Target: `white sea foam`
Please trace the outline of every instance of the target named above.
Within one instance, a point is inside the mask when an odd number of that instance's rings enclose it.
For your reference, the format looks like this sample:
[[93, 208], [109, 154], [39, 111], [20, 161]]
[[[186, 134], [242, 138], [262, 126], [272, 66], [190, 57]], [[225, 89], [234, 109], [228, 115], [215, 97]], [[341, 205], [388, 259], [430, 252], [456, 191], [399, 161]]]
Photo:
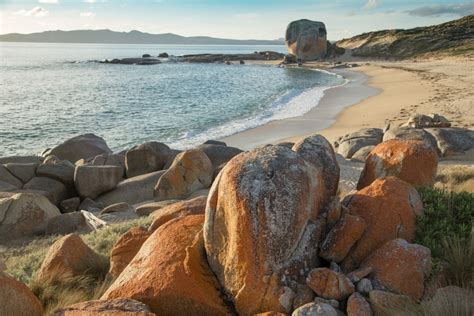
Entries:
[[301, 91], [291, 91], [274, 101], [268, 109], [256, 116], [229, 122], [222, 125], [211, 128], [197, 134], [187, 133], [174, 142], [169, 144], [172, 148], [185, 149], [191, 148], [204, 142], [211, 139], [217, 139], [233, 135], [243, 131], [261, 126], [273, 121], [280, 120], [302, 116], [318, 105], [323, 96], [325, 91], [329, 89], [345, 85], [350, 81], [341, 76], [324, 70], [314, 70], [336, 76], [344, 80], [343, 84], [332, 86], [317, 86]]

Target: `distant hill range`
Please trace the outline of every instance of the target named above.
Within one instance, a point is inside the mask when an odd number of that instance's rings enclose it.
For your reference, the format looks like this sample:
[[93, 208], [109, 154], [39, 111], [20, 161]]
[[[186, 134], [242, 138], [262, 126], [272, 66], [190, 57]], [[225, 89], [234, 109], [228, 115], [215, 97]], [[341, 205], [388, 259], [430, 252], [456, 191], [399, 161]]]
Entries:
[[55, 43], [93, 43], [128, 44], [177, 44], [200, 45], [284, 45], [284, 40], [240, 40], [216, 38], [202, 36], [186, 37], [170, 33], [162, 34], [151, 34], [138, 31], [124, 32], [117, 32], [109, 30], [86, 30], [64, 31], [56, 30], [58, 31], [47, 31], [38, 33], [24, 34], [13, 33], [0, 35], [0, 42], [32, 42]]
[[474, 14], [463, 18], [434, 26], [413, 28], [405, 30], [401, 29], [385, 30], [366, 33], [336, 42], [336, 46], [351, 50], [352, 55], [357, 57], [378, 58], [394, 58], [398, 59], [409, 58], [426, 54], [433, 55], [474, 55]]

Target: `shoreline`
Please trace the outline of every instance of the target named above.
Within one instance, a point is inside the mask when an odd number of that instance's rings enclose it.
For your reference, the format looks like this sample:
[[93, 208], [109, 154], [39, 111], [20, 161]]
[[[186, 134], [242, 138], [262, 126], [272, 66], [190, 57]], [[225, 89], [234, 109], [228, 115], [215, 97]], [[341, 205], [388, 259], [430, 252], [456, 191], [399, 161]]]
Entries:
[[308, 68], [332, 73], [340, 76], [349, 81], [344, 84], [326, 89], [323, 94], [317, 105], [305, 114], [295, 117], [279, 120], [272, 121], [260, 126], [253, 128], [225, 137], [218, 139], [225, 142], [230, 146], [236, 147], [246, 150], [270, 143], [272, 144], [287, 141], [327, 129], [335, 123], [338, 116], [344, 109], [382, 92], [380, 89], [374, 88], [368, 85], [370, 77], [364, 73], [345, 69], [327, 69], [305, 66]]
[[328, 69], [325, 63], [305, 63], [303, 67], [320, 69], [342, 75], [352, 81], [343, 86], [327, 89], [318, 105], [302, 116], [270, 122], [264, 125], [238, 133], [221, 139], [229, 144], [246, 150], [263, 145], [284, 142], [296, 142], [303, 138], [316, 133], [323, 135], [332, 143], [339, 137], [363, 128], [383, 128], [388, 122], [393, 127], [408, 120], [411, 115], [436, 113], [444, 116], [450, 120], [454, 127], [472, 128], [474, 124], [474, 109], [471, 89], [474, 79], [474, 75], [466, 75], [474, 66], [473, 60], [466, 58], [446, 58], [440, 59], [393, 61], [356, 61], [362, 66], [346, 69]]

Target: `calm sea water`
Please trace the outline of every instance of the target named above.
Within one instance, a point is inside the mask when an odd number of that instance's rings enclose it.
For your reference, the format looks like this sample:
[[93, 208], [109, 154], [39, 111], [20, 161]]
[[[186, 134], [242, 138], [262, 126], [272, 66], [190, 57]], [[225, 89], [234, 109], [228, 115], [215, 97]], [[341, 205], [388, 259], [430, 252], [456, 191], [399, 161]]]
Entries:
[[343, 83], [342, 78], [326, 73], [302, 69], [284, 69], [270, 66], [202, 64], [164, 64], [148, 66], [101, 64], [89, 61], [114, 58], [137, 57], [145, 53], [153, 55], [164, 52], [175, 55], [202, 53], [250, 53], [254, 51], [269, 50], [285, 52], [285, 48], [278, 46], [216, 46], [79, 44], [0, 43], [0, 156], [19, 154], [34, 154], [76, 135], [91, 132], [104, 137], [112, 149], [121, 150], [142, 142], [153, 140], [164, 142], [176, 148], [184, 148], [264, 124], [269, 121], [302, 115], [316, 105], [326, 88]]

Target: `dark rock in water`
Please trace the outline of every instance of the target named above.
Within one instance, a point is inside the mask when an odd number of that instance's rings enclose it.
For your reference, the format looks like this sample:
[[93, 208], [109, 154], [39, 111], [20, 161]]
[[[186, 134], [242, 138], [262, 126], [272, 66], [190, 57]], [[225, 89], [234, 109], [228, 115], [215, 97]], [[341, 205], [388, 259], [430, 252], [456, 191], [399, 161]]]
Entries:
[[160, 58], [168, 58], [169, 56], [169, 54], [165, 52], [161, 53], [157, 56]]
[[224, 62], [227, 64], [225, 65], [231, 65], [233, 64], [229, 61]]
[[204, 145], [208, 144], [211, 145], [215, 145], [226, 146], [228, 145], [224, 142], [213, 140], [208, 140], [202, 144], [204, 144]]
[[184, 62], [195, 63], [213, 63], [239, 61], [237, 62], [248, 60], [279, 60], [283, 59], [284, 55], [280, 53], [271, 51], [265, 51], [261, 52], [255, 52], [251, 54], [204, 54], [186, 55], [178, 57], [178, 61]]
[[103, 63], [117, 64], [136, 65], [150, 65], [159, 64], [162, 62], [158, 59], [153, 58], [149, 57], [145, 57], [147, 58], [132, 58], [114, 59], [110, 61], [106, 60], [105, 62], [100, 62]]
[[152, 56], [149, 54], [144, 54], [143, 53], [142, 58], [149, 58]]
[[285, 40], [289, 53], [304, 61], [305, 60], [312, 60], [324, 58], [327, 53], [327, 33], [324, 23], [304, 19], [291, 22], [287, 27]]
[[240, 63], [242, 65], [246, 64], [245, 63], [245, 61], [244, 60], [240, 60], [239, 64]]
[[297, 59], [295, 55], [289, 54], [287, 55], [285, 55], [283, 61], [284, 64], [289, 64], [298, 62], [297, 61]]

